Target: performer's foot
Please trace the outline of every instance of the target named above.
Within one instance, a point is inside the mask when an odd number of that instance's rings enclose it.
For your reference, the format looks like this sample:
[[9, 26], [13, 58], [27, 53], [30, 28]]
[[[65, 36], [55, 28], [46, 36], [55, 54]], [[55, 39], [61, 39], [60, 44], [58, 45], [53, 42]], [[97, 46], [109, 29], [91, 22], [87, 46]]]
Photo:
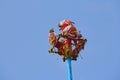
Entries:
[[71, 57], [73, 58], [71, 59], [76, 61], [78, 59], [74, 57]]
[[66, 56], [62, 55], [63, 62], [65, 62], [65, 57]]

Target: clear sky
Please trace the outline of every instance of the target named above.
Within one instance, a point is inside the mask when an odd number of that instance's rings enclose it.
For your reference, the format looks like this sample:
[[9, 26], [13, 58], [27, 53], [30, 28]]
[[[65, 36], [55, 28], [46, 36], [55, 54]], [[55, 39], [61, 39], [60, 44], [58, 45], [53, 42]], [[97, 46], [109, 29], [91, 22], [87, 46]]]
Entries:
[[88, 42], [85, 47], [85, 50], [81, 52], [83, 59], [78, 58], [78, 60], [72, 62], [73, 80], [120, 80], [120, 42], [120, 38], [119, 34], [120, 28], [120, 1], [118, 0], [0, 0], [0, 80], [67, 80], [67, 66], [66, 62], [62, 62], [61, 58], [56, 56], [57, 55], [52, 55], [47, 52], [50, 47], [48, 40], [48, 33], [50, 28], [54, 28], [56, 33], [60, 33], [57, 26], [58, 22], [64, 19], [69, 19], [75, 22], [76, 29], [80, 30], [84, 37], [88, 39]]

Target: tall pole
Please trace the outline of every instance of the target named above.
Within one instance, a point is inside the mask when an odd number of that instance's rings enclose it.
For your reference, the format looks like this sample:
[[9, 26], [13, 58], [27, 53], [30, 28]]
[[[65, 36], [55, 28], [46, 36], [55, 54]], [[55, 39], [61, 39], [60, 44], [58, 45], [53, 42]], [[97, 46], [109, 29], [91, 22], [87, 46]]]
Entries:
[[71, 59], [69, 58], [67, 59], [68, 69], [68, 80], [72, 80], [72, 74], [71, 63]]

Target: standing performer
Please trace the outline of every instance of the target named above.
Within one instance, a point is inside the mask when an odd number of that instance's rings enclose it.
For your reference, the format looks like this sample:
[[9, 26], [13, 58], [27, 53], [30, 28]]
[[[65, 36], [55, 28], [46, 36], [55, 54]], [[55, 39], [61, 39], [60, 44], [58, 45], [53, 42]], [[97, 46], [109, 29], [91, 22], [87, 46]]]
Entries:
[[69, 20], [62, 20], [58, 25], [58, 26], [62, 32], [62, 35], [67, 37], [65, 43], [66, 44], [68, 45], [66, 46], [68, 50], [69, 49], [72, 43], [71, 43], [72, 41], [70, 40], [73, 40], [74, 43], [73, 44], [75, 45], [75, 49], [74, 47], [72, 54], [72, 59], [75, 60], [76, 60], [76, 59], [78, 56], [80, 50], [84, 48], [82, 47], [85, 45], [81, 45], [81, 41], [82, 43], [84, 41], [84, 37], [83, 39], [82, 36], [79, 31], [78, 32], [74, 25], [74, 22], [73, 22]]

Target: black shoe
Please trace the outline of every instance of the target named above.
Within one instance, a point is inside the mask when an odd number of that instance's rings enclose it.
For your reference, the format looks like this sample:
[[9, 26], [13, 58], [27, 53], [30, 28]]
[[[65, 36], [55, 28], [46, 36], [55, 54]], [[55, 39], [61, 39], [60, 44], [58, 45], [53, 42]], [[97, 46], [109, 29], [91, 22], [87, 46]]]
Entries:
[[62, 62], [65, 62], [65, 58], [61, 59], [64, 61]]
[[76, 61], [78, 59], [74, 57], [71, 59]]

